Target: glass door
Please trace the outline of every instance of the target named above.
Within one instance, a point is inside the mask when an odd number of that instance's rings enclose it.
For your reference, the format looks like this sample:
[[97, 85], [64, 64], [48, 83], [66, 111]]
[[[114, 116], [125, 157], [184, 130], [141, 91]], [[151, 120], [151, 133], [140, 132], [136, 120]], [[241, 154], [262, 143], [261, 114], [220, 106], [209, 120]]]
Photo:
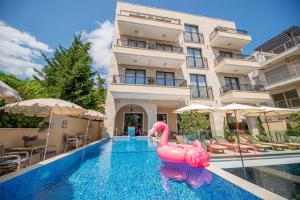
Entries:
[[128, 127], [135, 127], [135, 134], [136, 136], [144, 134], [143, 133], [143, 114], [141, 113], [125, 113], [124, 120], [124, 133], [127, 134], [128, 134]]
[[174, 86], [175, 84], [174, 73], [172, 72], [156, 72], [156, 81], [157, 85], [168, 86]]
[[204, 68], [204, 66], [202, 58], [202, 54], [201, 49], [189, 48], [187, 48], [187, 63], [189, 67], [200, 68]]
[[238, 78], [234, 77], [225, 77], [225, 80], [226, 88], [232, 90], [240, 90], [240, 86]]
[[195, 98], [208, 98], [208, 92], [207, 88], [206, 79], [205, 75], [193, 74], [192, 75], [191, 73], [190, 78], [192, 93], [192, 97]]
[[146, 76], [145, 78], [146, 71], [144, 70], [138, 70], [130, 69], [126, 69], [125, 76], [125, 83], [128, 84], [145, 84], [145, 80]]

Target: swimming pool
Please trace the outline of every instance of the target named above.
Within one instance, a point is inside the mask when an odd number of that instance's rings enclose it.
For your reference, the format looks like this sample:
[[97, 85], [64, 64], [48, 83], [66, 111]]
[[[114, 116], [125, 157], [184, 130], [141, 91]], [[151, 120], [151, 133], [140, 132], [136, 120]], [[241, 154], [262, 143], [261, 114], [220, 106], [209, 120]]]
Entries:
[[37, 168], [0, 184], [0, 199], [4, 200], [9, 199], [113, 199], [222, 199], [259, 199], [259, 198], [222, 178], [215, 174], [205, 169], [194, 169], [182, 164], [172, 164], [163, 162], [156, 156], [156, 142], [146, 138], [136, 139], [130, 139], [107, 140], [88, 147], [84, 151], [82, 150], [51, 163]]

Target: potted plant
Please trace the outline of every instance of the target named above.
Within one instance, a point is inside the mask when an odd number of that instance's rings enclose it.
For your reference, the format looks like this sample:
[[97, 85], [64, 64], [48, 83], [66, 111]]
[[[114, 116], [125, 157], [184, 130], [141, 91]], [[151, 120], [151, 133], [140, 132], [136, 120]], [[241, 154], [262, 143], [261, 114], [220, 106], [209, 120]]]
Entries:
[[151, 77], [149, 78], [148, 79], [148, 85], [154, 85], [155, 83], [155, 78]]
[[28, 147], [33, 145], [31, 144], [38, 139], [38, 136], [23, 136], [22, 139], [24, 143], [24, 147]]
[[179, 124], [183, 132], [183, 136], [185, 143], [187, 143], [189, 144], [198, 139], [202, 143], [204, 144], [205, 142], [205, 134], [208, 129], [210, 125], [209, 121], [205, 115], [201, 114], [202, 113], [188, 111], [181, 114], [181, 120]]

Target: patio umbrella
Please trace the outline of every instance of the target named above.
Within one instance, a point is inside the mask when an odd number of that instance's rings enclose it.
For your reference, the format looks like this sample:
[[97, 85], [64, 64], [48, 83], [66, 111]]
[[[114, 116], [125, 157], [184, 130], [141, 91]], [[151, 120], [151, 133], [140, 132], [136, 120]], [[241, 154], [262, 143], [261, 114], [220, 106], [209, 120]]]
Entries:
[[85, 145], [88, 131], [89, 127], [90, 120], [99, 120], [104, 119], [104, 114], [103, 114], [100, 112], [93, 110], [86, 110], [86, 112], [82, 115], [85, 117], [82, 117], [88, 119], [86, 130], [84, 142], [84, 146]]
[[238, 144], [240, 155], [241, 160], [243, 168], [245, 179], [246, 177], [246, 171], [245, 173], [243, 158], [240, 147], [239, 131], [239, 124], [237, 119], [237, 115], [240, 114], [248, 113], [249, 114], [254, 113], [258, 113], [259, 111], [260, 110], [256, 107], [240, 104], [233, 103], [228, 105], [221, 107], [215, 109], [218, 110], [222, 112], [229, 113], [233, 113], [235, 118], [236, 128], [236, 133]]
[[193, 111], [197, 112], [206, 113], [214, 111], [214, 108], [210, 106], [199, 104], [190, 104], [190, 105], [183, 107], [172, 112], [179, 114], [187, 111]]
[[43, 159], [45, 159], [46, 155], [51, 126], [53, 115], [79, 115], [85, 112], [85, 109], [73, 103], [59, 99], [56, 99], [46, 98], [44, 99], [34, 99], [22, 101], [10, 104], [8, 104], [4, 106], [4, 110], [5, 112], [16, 113], [22, 113], [26, 116], [48, 117], [49, 115], [49, 124], [46, 141], [44, 154]]
[[21, 101], [21, 97], [20, 97], [18, 92], [5, 83], [1, 81], [0, 82], [0, 99], [5, 99], [6, 102], [8, 99], [12, 99], [14, 101]]
[[245, 116], [258, 116], [263, 115], [265, 119], [265, 121], [267, 125], [269, 136], [272, 143], [271, 131], [270, 130], [269, 123], [267, 117], [268, 116], [275, 116], [288, 115], [299, 111], [295, 109], [281, 108], [265, 106], [261, 106], [259, 107], [258, 108], [259, 112], [255, 113], [246, 113]]

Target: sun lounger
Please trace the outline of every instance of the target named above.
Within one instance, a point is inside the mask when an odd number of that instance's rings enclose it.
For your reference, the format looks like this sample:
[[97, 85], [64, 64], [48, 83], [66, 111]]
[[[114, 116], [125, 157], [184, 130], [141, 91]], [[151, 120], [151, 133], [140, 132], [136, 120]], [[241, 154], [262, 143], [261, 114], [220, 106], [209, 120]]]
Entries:
[[267, 136], [259, 135], [255, 136], [261, 141], [260, 144], [267, 145], [271, 145], [273, 150], [277, 151], [279, 150], [284, 151], [284, 150], [289, 148], [290, 147], [286, 144], [282, 143], [274, 143], [270, 142]]
[[247, 153], [251, 150], [252, 150], [256, 152], [256, 150], [253, 146], [245, 145], [241, 144], [240, 146], [237, 144], [233, 144], [227, 141], [227, 140], [220, 136], [215, 136], [214, 138], [216, 142], [216, 144], [217, 144], [227, 147], [227, 149], [233, 151], [235, 154], [235, 152], [239, 152], [241, 149], [241, 152], [245, 152]]
[[220, 153], [225, 154], [224, 150], [228, 148], [227, 147], [220, 145], [219, 145], [213, 142], [215, 141], [212, 140], [206, 140], [207, 150], [212, 153], [217, 153], [222, 152]]
[[299, 149], [300, 148], [300, 144], [298, 143], [285, 143], [287, 144], [289, 149], [294, 150], [295, 149]]
[[249, 137], [243, 134], [241, 134], [239, 138], [240, 138], [240, 143], [246, 145], [253, 146], [258, 151], [267, 151], [268, 149], [272, 149], [272, 146], [271, 145], [263, 144], [258, 143], [256, 140], [251, 139], [251, 136], [249, 136]]
[[26, 152], [10, 152], [0, 155], [0, 175], [1, 175], [14, 171], [18, 170], [23, 166], [28, 164], [29, 157], [29, 153], [25, 151]]

